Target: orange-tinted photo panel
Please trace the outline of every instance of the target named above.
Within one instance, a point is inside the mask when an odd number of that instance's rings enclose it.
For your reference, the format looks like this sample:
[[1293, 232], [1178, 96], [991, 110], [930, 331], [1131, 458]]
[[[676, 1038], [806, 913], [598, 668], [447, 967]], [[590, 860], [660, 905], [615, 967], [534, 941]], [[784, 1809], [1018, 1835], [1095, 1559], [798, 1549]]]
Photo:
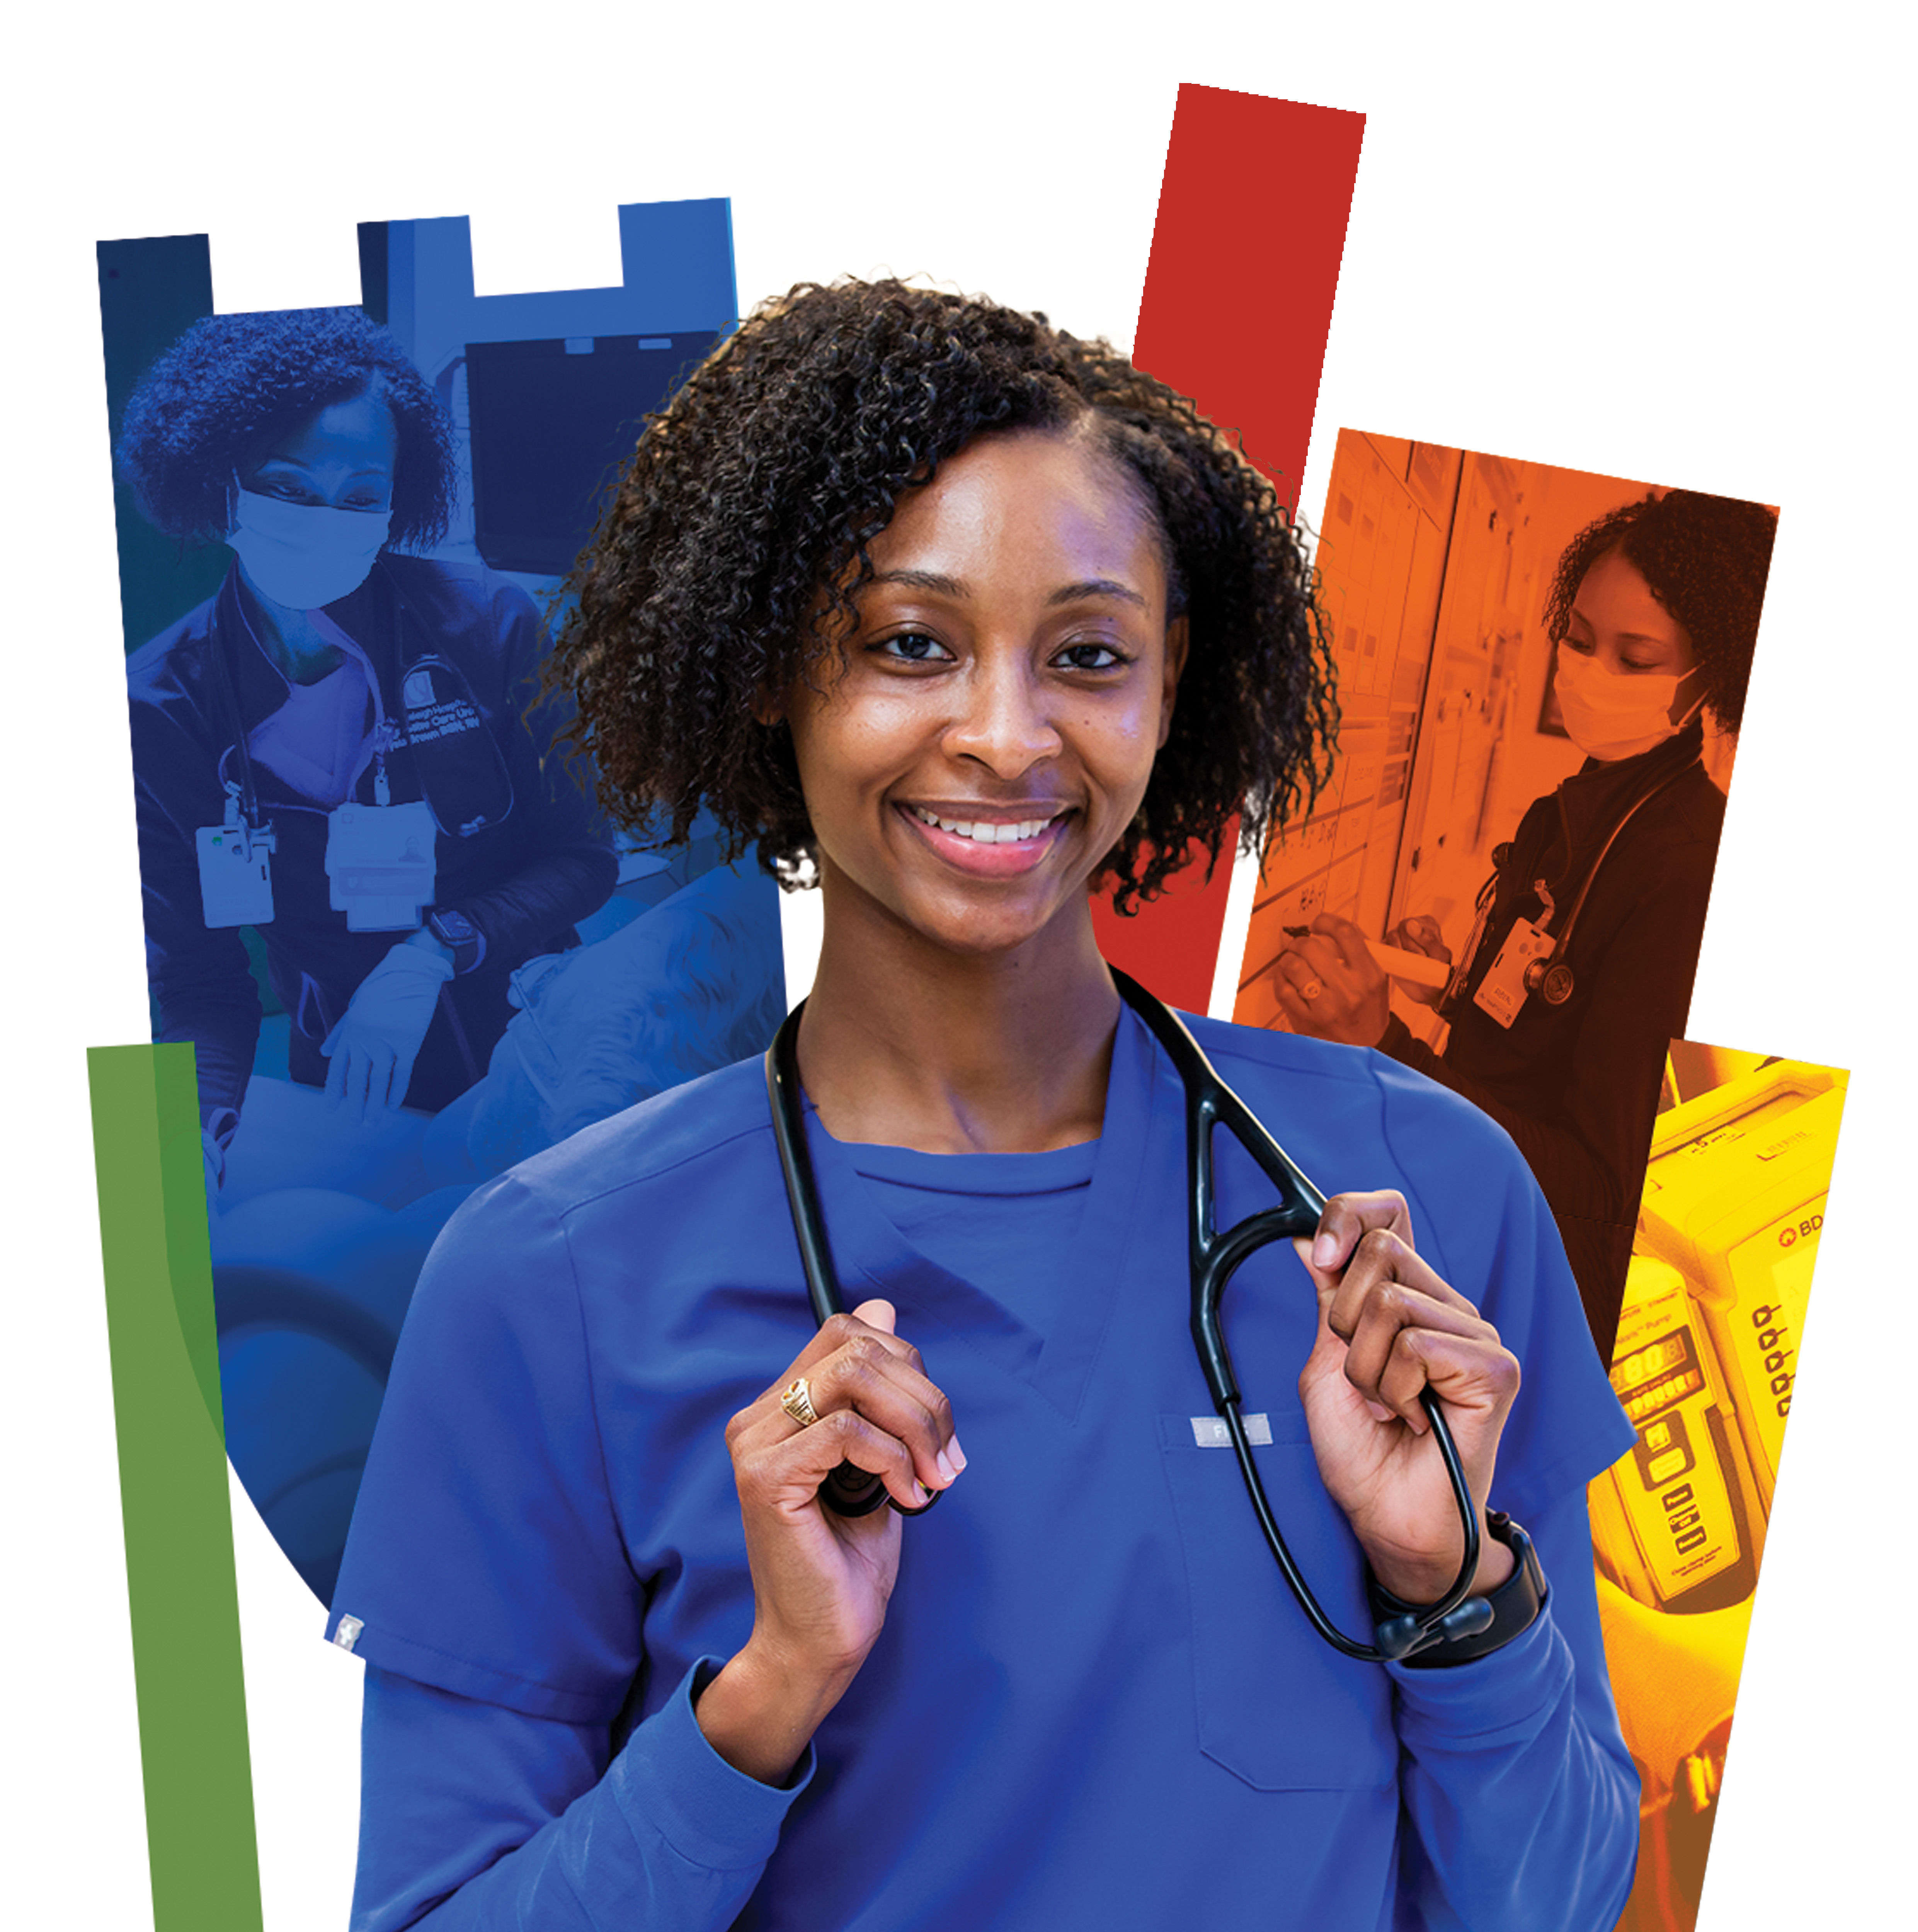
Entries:
[[1601, 1354], [1609, 1351], [1623, 1292], [1640, 1180], [1669, 1040], [1683, 1036], [1776, 521], [1767, 506], [1349, 430], [1340, 434], [1315, 555], [1322, 616], [1337, 664], [1341, 719], [1337, 762], [1310, 814], [1275, 837], [1263, 859], [1233, 1018], [1379, 1048], [1458, 1092], [1501, 1122], [1525, 1154], [1554, 1212]]

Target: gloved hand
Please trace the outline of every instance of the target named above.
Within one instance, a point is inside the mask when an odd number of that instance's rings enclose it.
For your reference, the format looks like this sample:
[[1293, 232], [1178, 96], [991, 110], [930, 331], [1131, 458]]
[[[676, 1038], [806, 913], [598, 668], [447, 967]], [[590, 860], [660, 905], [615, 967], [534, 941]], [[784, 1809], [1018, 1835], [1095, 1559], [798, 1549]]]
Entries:
[[404, 940], [392, 947], [356, 990], [346, 1013], [323, 1042], [322, 1052], [329, 1058], [326, 1092], [332, 1106], [345, 1103], [359, 1120], [365, 1121], [369, 1108], [397, 1110], [404, 1100], [416, 1058], [433, 1016], [440, 988], [454, 976], [453, 963], [437, 948]]

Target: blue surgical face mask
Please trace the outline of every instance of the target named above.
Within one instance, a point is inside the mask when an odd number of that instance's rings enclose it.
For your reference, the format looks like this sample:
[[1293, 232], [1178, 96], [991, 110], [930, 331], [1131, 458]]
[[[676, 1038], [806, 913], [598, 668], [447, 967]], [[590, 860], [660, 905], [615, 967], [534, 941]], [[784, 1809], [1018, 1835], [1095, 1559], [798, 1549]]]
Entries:
[[321, 608], [347, 596], [365, 581], [389, 536], [392, 511], [374, 512], [293, 502], [240, 488], [234, 494], [234, 525], [226, 537], [251, 586], [270, 602], [302, 611]]

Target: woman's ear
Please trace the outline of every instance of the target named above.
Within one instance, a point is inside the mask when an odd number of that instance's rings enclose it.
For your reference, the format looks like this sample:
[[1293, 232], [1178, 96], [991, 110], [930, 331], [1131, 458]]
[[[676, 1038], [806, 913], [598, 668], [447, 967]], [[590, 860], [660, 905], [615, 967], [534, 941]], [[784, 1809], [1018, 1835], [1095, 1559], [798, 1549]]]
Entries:
[[1169, 620], [1166, 628], [1163, 676], [1161, 712], [1157, 740], [1158, 748], [1163, 748], [1169, 735], [1178, 685], [1186, 663], [1189, 647], [1188, 619], [1183, 614]]

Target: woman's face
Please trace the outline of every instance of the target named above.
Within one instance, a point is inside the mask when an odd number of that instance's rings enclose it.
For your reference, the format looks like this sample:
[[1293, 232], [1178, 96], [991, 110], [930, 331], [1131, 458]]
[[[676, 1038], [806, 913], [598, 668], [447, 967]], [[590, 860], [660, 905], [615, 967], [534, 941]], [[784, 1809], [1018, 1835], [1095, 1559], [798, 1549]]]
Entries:
[[875, 577], [859, 593], [842, 672], [827, 671], [823, 694], [798, 682], [784, 701], [830, 907], [897, 924], [957, 953], [985, 954], [1015, 947], [1046, 929], [1063, 909], [1082, 918], [1089, 878], [1135, 816], [1169, 724], [1186, 639], [1184, 620], [1168, 622], [1166, 572], [1157, 528], [1112, 460], [1071, 434], [1028, 432], [982, 436], [941, 466], [932, 484], [908, 492], [869, 552]]
[[[1574, 597], [1563, 649], [1592, 659], [1608, 672], [1622, 676], [1668, 675], [1683, 678], [1696, 667], [1697, 659], [1688, 633], [1658, 602], [1642, 573], [1615, 550], [1600, 556], [1588, 569]], [[1694, 685], [1685, 684], [1675, 695], [1670, 713], [1674, 723], [1694, 706], [1697, 694]]]
[[239, 480], [248, 491], [290, 503], [385, 514], [391, 511], [398, 439], [392, 410], [383, 398], [370, 389], [359, 396], [329, 405], [299, 428], [280, 438], [260, 460]]

